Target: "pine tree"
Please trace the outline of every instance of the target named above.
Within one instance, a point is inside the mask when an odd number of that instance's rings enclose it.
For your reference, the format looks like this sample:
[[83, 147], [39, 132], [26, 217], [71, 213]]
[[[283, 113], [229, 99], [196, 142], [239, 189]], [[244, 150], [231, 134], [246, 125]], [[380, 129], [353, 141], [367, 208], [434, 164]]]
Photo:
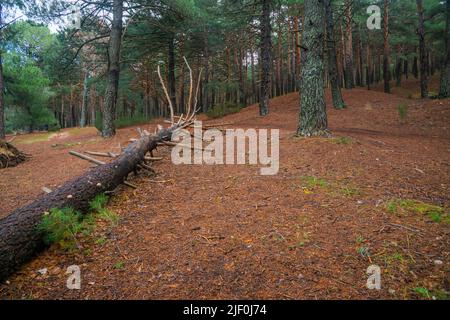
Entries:
[[304, 57], [304, 64], [301, 69], [300, 88], [300, 116], [297, 134], [301, 136], [319, 136], [328, 134], [326, 107], [324, 97], [324, 85], [323, 78], [324, 68], [323, 57], [324, 23], [324, 6], [322, 0], [305, 0], [304, 8], [305, 18], [302, 48], [302, 54]]
[[336, 53], [334, 37], [334, 27], [332, 11], [331, 6], [331, 0], [324, 0], [326, 24], [327, 37], [326, 42], [327, 40], [328, 71], [330, 79], [332, 95], [333, 105], [336, 109], [340, 109], [345, 108], [345, 104], [342, 98], [341, 91], [339, 85], [339, 78]]

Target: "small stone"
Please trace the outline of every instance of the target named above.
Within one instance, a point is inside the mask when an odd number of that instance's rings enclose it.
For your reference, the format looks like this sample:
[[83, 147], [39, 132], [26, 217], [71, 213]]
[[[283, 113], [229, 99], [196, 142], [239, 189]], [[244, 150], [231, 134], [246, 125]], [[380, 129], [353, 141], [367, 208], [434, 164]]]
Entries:
[[37, 272], [42, 275], [46, 275], [48, 271], [48, 269], [46, 268], [42, 268], [44, 269], [39, 269]]
[[51, 193], [52, 191], [52, 190], [44, 186], [43, 188], [42, 186], [42, 191], [44, 191], [46, 193]]
[[102, 185], [100, 182], [99, 183], [98, 182], [96, 186], [101, 187]]
[[363, 201], [359, 200], [358, 199], [357, 204], [359, 204], [360, 205], [364, 203]]
[[68, 195], [67, 198], [70, 199], [74, 197], [72, 195]]
[[8, 280], [5, 282], [8, 286], [10, 283], [10, 281]]
[[395, 294], [395, 290], [393, 289], [388, 289], [388, 292], [391, 294]]
[[96, 283], [94, 282], [88, 282], [89, 285], [94, 285]]
[[437, 265], [442, 265], [443, 263], [443, 261], [441, 260], [434, 260], [434, 264]]

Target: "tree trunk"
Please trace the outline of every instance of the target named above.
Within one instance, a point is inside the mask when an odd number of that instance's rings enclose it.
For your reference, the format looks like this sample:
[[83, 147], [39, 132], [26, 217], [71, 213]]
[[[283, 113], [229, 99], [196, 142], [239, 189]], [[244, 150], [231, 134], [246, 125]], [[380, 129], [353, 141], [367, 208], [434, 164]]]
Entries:
[[82, 211], [89, 209], [89, 201], [94, 198], [97, 194], [114, 189], [125, 180], [129, 173], [136, 170], [137, 165], [143, 162], [146, 153], [156, 148], [158, 142], [170, 140], [172, 133], [176, 126], [166, 129], [162, 129], [157, 134], [143, 137], [128, 146], [120, 157], [111, 162], [94, 168], [83, 175], [68, 182], [52, 192], [29, 204], [14, 211], [6, 217], [0, 220], [0, 282], [16, 270], [22, 264], [28, 260], [45, 247], [42, 237], [36, 227], [41, 221], [43, 214], [53, 208], [71, 208]]
[[[417, 56], [414, 56], [413, 60], [412, 71], [413, 74], [416, 79], [418, 78], [418, 63]], [[417, 50], [416, 51], [417, 53]]]
[[428, 78], [427, 80], [428, 74], [427, 59], [425, 39], [424, 18], [424, 12], [423, 7], [422, 0], [416, 0], [418, 16], [419, 18], [419, 22], [417, 32], [419, 39], [419, 49], [420, 71], [420, 79], [421, 97], [424, 98], [428, 97]]
[[345, 104], [342, 98], [341, 92], [338, 79], [339, 79], [337, 64], [337, 60], [336, 53], [334, 37], [334, 26], [332, 13], [331, 6], [331, 0], [324, 0], [325, 10], [326, 27], [327, 35], [327, 44], [328, 66], [328, 70], [330, 79], [332, 96], [333, 104], [334, 108], [339, 109], [345, 108]]
[[386, 93], [390, 93], [390, 89], [389, 78], [390, 78], [389, 71], [389, 63], [390, 65], [389, 58], [390, 53], [389, 42], [389, 0], [384, 0], [384, 18], [383, 16], [384, 21], [383, 30], [384, 42], [383, 65], [383, 72], [384, 88], [384, 92]]
[[449, 30], [450, 26], [450, 0], [446, 0], [446, 17], [445, 40], [445, 49], [443, 65], [442, 64], [441, 73], [440, 83], [439, 96], [441, 98], [446, 98], [450, 97], [450, 39], [450, 34]]
[[209, 30], [208, 25], [206, 28], [205, 26], [204, 45], [204, 72], [203, 91], [202, 110], [204, 113], [208, 111], [210, 106], [209, 92], [209, 88], [208, 87], [210, 74], [209, 65]]
[[102, 131], [102, 137], [112, 137], [115, 133], [115, 124], [114, 124], [117, 101], [120, 72], [120, 52], [122, 32], [123, 1], [123, 0], [113, 0], [113, 17], [112, 26], [109, 43], [108, 62], [108, 82], [105, 97]]
[[84, 77], [83, 85], [83, 89], [82, 104], [81, 110], [80, 127], [85, 127], [86, 123], [87, 112], [88, 94], [88, 84], [89, 72], [86, 70]]
[[300, 113], [299, 126], [297, 130], [297, 134], [303, 136], [315, 136], [327, 134], [327, 117], [324, 96], [323, 71], [323, 51], [322, 49], [324, 37], [324, 8], [322, 0], [305, 0], [304, 8], [305, 12], [305, 20], [302, 45], [303, 48], [302, 57], [304, 57], [304, 64], [301, 69], [300, 90]]
[[261, 30], [261, 60], [262, 70], [260, 92], [260, 97], [259, 112], [261, 116], [266, 116], [269, 112], [269, 106], [270, 86], [271, 82], [270, 71], [272, 62], [271, 59], [271, 29], [270, 16], [271, 10], [270, 8], [271, 4], [271, 0], [262, 0]]
[[402, 70], [403, 72], [402, 67], [403, 60], [401, 57], [401, 49], [399, 48], [397, 52], [396, 67], [396, 72], [395, 70], [396, 76], [396, 86], [399, 87], [401, 86]]
[[[4, 96], [3, 98], [4, 85], [3, 72], [2, 59], [1, 50], [0, 52], [0, 140], [6, 139], [5, 138], [6, 133], [5, 130], [5, 125], [4, 106]], [[0, 26], [3, 26], [2, 17], [2, 6], [0, 3]], [[0, 43], [3, 43], [3, 29], [1, 29], [0, 32]]]
[[352, 0], [345, 0], [345, 20], [346, 24], [345, 43], [345, 85], [346, 89], [352, 89], [354, 86], [354, 77], [353, 72], [354, 74], [353, 59], [353, 51], [352, 28]]
[[169, 94], [174, 110], [177, 110], [176, 97], [176, 89], [175, 68], [175, 45], [174, 43], [175, 39], [175, 35], [171, 33], [169, 38], [168, 47], [168, 88]]

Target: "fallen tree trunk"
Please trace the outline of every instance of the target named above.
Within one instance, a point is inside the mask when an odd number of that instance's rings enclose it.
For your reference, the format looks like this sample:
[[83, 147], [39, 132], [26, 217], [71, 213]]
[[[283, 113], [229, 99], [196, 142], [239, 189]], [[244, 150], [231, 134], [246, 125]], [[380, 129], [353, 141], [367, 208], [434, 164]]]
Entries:
[[167, 129], [162, 129], [153, 135], [142, 135], [140, 139], [130, 144], [118, 158], [109, 163], [95, 167], [83, 175], [66, 183], [59, 188], [26, 206], [16, 210], [6, 217], [0, 220], [0, 280], [4, 279], [11, 274], [22, 264], [28, 260], [45, 247], [42, 236], [37, 229], [44, 213], [55, 207], [59, 208], [70, 207], [82, 211], [89, 209], [89, 201], [99, 193], [112, 190], [124, 182], [130, 172], [136, 171], [140, 163], [144, 162], [146, 153], [156, 148], [159, 142], [170, 141], [173, 132], [178, 126], [174, 125]]

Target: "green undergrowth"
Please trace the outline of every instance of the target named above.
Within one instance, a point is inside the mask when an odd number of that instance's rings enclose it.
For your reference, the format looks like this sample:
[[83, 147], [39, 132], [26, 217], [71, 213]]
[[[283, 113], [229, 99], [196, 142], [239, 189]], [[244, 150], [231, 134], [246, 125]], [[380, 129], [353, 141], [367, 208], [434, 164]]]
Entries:
[[239, 112], [243, 107], [243, 106], [235, 104], [229, 103], [225, 103], [227, 104], [220, 105], [216, 105], [205, 113], [210, 118], [219, 118], [229, 114], [231, 114]]
[[[330, 181], [324, 178], [315, 176], [301, 176], [299, 185], [305, 194], [311, 194], [323, 191], [324, 192], [330, 195], [335, 195], [339, 196], [352, 197], [361, 194], [359, 188], [349, 183], [337, 181]], [[298, 186], [296, 183], [295, 185], [297, 188]]]
[[406, 216], [409, 214], [418, 214], [423, 215], [427, 217], [431, 220], [437, 223], [441, 223], [450, 224], [450, 212], [442, 207], [435, 205], [425, 203], [417, 200], [407, 199], [394, 199], [386, 202], [386, 208], [390, 213], [395, 214], [399, 216]]
[[[90, 209], [88, 213], [84, 214], [71, 208], [53, 208], [44, 214], [41, 221], [38, 226], [38, 231], [42, 234], [44, 242], [49, 245], [54, 244], [58, 245], [62, 250], [68, 250], [81, 249], [81, 244], [82, 240], [91, 237], [97, 225], [97, 221], [104, 221], [111, 227], [116, 226], [119, 220], [119, 216], [114, 212], [105, 207], [108, 201], [108, 196], [102, 193], [96, 196], [90, 203]], [[103, 243], [104, 238], [101, 238]], [[96, 242], [94, 243], [100, 243], [100, 241]]]

